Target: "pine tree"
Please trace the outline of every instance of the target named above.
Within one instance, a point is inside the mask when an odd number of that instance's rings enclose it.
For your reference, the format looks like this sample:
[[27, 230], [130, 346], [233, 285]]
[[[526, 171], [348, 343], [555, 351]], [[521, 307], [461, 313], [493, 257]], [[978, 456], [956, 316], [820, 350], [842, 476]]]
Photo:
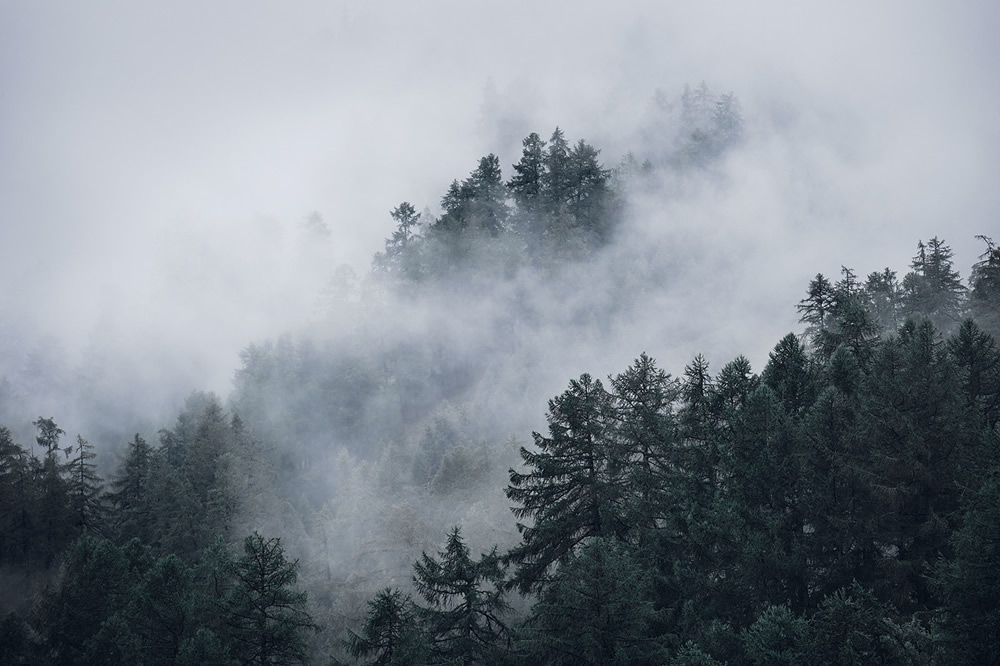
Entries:
[[70, 513], [68, 485], [64, 477], [66, 469], [65, 463], [60, 460], [60, 455], [64, 453], [59, 446], [60, 436], [66, 433], [57, 426], [52, 418], [39, 417], [33, 424], [38, 430], [36, 441], [44, 452], [41, 464], [35, 466], [36, 484], [39, 490], [37, 533], [39, 554], [45, 567], [50, 567], [64, 547], [70, 543], [75, 536]]
[[806, 297], [797, 305], [797, 309], [802, 315], [799, 322], [807, 324], [806, 334], [814, 347], [822, 348], [822, 335], [827, 329], [835, 304], [835, 294], [833, 285], [820, 272], [809, 284]]
[[521, 447], [520, 454], [528, 470], [523, 474], [510, 469], [510, 484], [506, 490], [507, 497], [518, 504], [512, 511], [518, 519], [533, 518], [533, 524], [517, 523], [523, 541], [506, 555], [506, 560], [518, 565], [513, 580], [522, 593], [543, 588], [548, 582], [554, 567], [569, 560], [578, 547], [594, 536], [624, 537], [628, 527], [623, 511], [624, 482], [623, 465], [608, 437], [609, 398], [600, 381], [586, 374], [571, 382], [568, 390], [548, 402], [549, 437], [533, 433], [537, 453]]
[[445, 664], [497, 664], [502, 662], [510, 642], [509, 632], [502, 618], [511, 611], [504, 597], [505, 573], [496, 548], [473, 561], [457, 526], [449, 533], [445, 549], [435, 558], [424, 553], [414, 565], [414, 583], [417, 591], [429, 606], [420, 611], [430, 644], [431, 662]]
[[[937, 562], [932, 581], [937, 597], [944, 603], [938, 612], [936, 639], [943, 649], [943, 663], [966, 664], [996, 664], [1000, 655], [1000, 474], [996, 467], [979, 489], [968, 491], [963, 499], [963, 525], [950, 536], [954, 554], [951, 558]], [[994, 434], [992, 445], [1000, 444]]]
[[400, 590], [387, 587], [379, 592], [368, 604], [368, 612], [360, 635], [350, 630], [344, 645], [350, 655], [356, 659], [371, 658], [363, 663], [367, 666], [384, 666], [422, 663], [428, 656], [428, 645], [417, 620], [415, 607], [409, 595], [404, 595]]
[[306, 593], [294, 590], [297, 577], [298, 561], [288, 561], [278, 538], [266, 539], [256, 532], [244, 539], [242, 556], [232, 562], [228, 570], [233, 579], [233, 585], [226, 601], [226, 615], [236, 656], [240, 664], [248, 665], [285, 664], [301, 663], [305, 658], [305, 632], [316, 627], [305, 609]]
[[965, 289], [961, 282], [958, 272], [954, 270], [952, 260], [953, 253], [950, 247], [934, 236], [926, 245], [922, 241], [918, 243], [918, 251], [911, 263], [912, 271], [905, 276], [902, 285], [907, 316], [925, 316], [931, 319], [937, 329], [946, 333], [953, 331], [959, 324], [963, 314]]
[[548, 141], [543, 163], [544, 169], [542, 173], [541, 190], [546, 212], [550, 215], [558, 215], [568, 199], [573, 177], [570, 161], [570, 147], [562, 130], [557, 126]]
[[633, 558], [624, 543], [599, 537], [587, 542], [573, 558], [560, 568], [551, 584], [540, 595], [523, 627], [520, 647], [525, 663], [534, 663], [601, 666], [663, 663], [666, 652], [661, 639], [651, 634], [657, 617], [652, 600], [650, 572]]
[[627, 522], [632, 529], [653, 530], [663, 526], [672, 503], [671, 496], [677, 492], [676, 484], [670, 478], [676, 475], [677, 457], [677, 426], [672, 407], [678, 392], [678, 382], [656, 366], [655, 361], [643, 352], [623, 373], [610, 378], [613, 404], [612, 429], [611, 436], [615, 438], [616, 455], [622, 459], [628, 478], [625, 485], [629, 490], [628, 513]]
[[1000, 420], [1000, 353], [993, 337], [981, 330], [974, 320], [965, 320], [957, 331], [947, 342], [947, 349], [954, 361], [960, 374], [960, 381], [974, 422], [980, 422], [987, 428], [994, 428]]
[[[514, 200], [522, 219], [526, 216], [531, 216], [538, 212], [545, 174], [545, 149], [546, 143], [537, 133], [533, 132], [522, 140], [523, 149], [521, 158], [517, 164], [513, 165], [514, 173], [506, 185]], [[534, 228], [529, 221], [527, 230], [530, 237], [534, 232]]]
[[592, 236], [591, 244], [596, 244], [607, 239], [612, 230], [610, 203], [612, 193], [608, 186], [610, 171], [604, 168], [598, 160], [600, 151], [580, 139], [567, 154], [568, 169], [567, 188], [563, 198], [566, 203], [568, 212], [573, 216], [582, 230]]
[[770, 387], [781, 400], [786, 411], [791, 415], [801, 415], [812, 403], [815, 398], [816, 388], [816, 380], [804, 347], [797, 337], [790, 333], [783, 338], [769, 354], [769, 360], [761, 375], [762, 383]]
[[103, 483], [92, 460], [96, 458], [93, 448], [82, 436], [78, 435], [75, 456], [68, 462], [70, 510], [77, 530], [102, 530], [104, 521], [104, 506], [101, 495], [103, 488]]
[[896, 273], [887, 267], [881, 272], [873, 272], [869, 274], [864, 285], [863, 294], [866, 306], [882, 332], [894, 332], [902, 323], [901, 315], [902, 309], [902, 288], [897, 278]]
[[485, 229], [490, 235], [495, 236], [506, 229], [510, 213], [506, 200], [507, 193], [503, 183], [501, 168], [498, 157], [491, 153], [481, 159], [477, 167], [471, 174], [467, 182], [471, 192], [470, 214], [480, 228]]
[[24, 563], [32, 552], [38, 497], [38, 489], [34, 482], [34, 472], [31, 458], [27, 451], [13, 441], [10, 431], [6, 426], [0, 426], [0, 563]]
[[979, 261], [973, 266], [970, 281], [969, 303], [971, 315], [975, 318], [981, 327], [995, 337], [1000, 337], [1000, 245], [996, 245], [991, 238], [984, 236], [976, 236], [987, 244], [986, 252], [979, 256]]
[[154, 451], [137, 432], [134, 437], [127, 445], [125, 457], [119, 466], [118, 472], [112, 483], [112, 490], [107, 496], [114, 510], [113, 516], [116, 531], [122, 541], [135, 537], [146, 543], [150, 543], [154, 508], [151, 504], [150, 492], [154, 463]]

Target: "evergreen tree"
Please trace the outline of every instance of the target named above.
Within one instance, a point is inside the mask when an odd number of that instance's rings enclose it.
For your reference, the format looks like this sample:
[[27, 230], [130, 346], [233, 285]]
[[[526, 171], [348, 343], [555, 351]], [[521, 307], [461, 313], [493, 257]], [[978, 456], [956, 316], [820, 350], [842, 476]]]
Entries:
[[838, 666], [842, 664], [880, 664], [904, 666], [930, 664], [928, 638], [925, 632], [916, 624], [898, 624], [891, 608], [879, 603], [873, 594], [855, 582], [826, 597], [809, 621], [804, 662], [825, 666]]
[[938, 330], [949, 333], [957, 327], [962, 317], [964, 305], [965, 288], [962, 284], [958, 272], [954, 270], [952, 260], [953, 253], [950, 247], [934, 236], [926, 245], [922, 241], [918, 243], [918, 251], [911, 263], [912, 271], [905, 276], [902, 285], [907, 316], [923, 315], [930, 318]]
[[112, 483], [112, 490], [108, 495], [113, 511], [114, 526], [121, 540], [126, 540], [136, 537], [147, 544], [152, 541], [151, 531], [154, 511], [149, 493], [154, 464], [154, 450], [137, 432], [134, 437], [127, 445], [125, 456]]
[[548, 141], [543, 163], [544, 168], [542, 172], [541, 189], [546, 211], [549, 215], [558, 215], [568, 200], [573, 183], [573, 175], [570, 163], [570, 147], [562, 130], [557, 126]]
[[481, 159], [476, 169], [471, 173], [468, 182], [471, 193], [471, 199], [470, 214], [479, 227], [484, 229], [494, 236], [505, 230], [510, 212], [506, 202], [506, 191], [504, 187], [500, 165], [498, 157], [491, 153]]
[[504, 597], [505, 574], [495, 547], [490, 553], [482, 555], [479, 560], [473, 560], [461, 537], [459, 527], [455, 528], [449, 533], [445, 550], [438, 553], [437, 558], [424, 554], [414, 565], [414, 583], [418, 593], [429, 605], [421, 611], [430, 646], [430, 662], [437, 664], [501, 664], [509, 644], [509, 631], [501, 618], [511, 611]]
[[533, 225], [534, 220], [530, 217], [538, 212], [545, 175], [545, 149], [546, 143], [537, 133], [533, 132], [522, 140], [523, 149], [521, 158], [517, 164], [513, 165], [514, 174], [506, 185], [512, 195], [523, 220], [525, 216], [529, 216], [527, 232], [529, 236], [534, 235], [536, 230]]
[[70, 510], [77, 530], [101, 530], [104, 522], [104, 506], [101, 496], [103, 484], [92, 460], [96, 458], [93, 448], [82, 436], [78, 435], [74, 457], [68, 463]]
[[815, 348], [822, 348], [822, 335], [827, 329], [830, 317], [833, 313], [835, 301], [835, 294], [833, 285], [820, 273], [809, 284], [806, 298], [797, 305], [797, 309], [802, 315], [799, 321], [807, 325], [806, 334]]
[[1000, 337], [1000, 246], [996, 245], [991, 238], [984, 236], [976, 236], [987, 244], [986, 252], [979, 256], [979, 261], [973, 266], [970, 281], [969, 304], [971, 314], [983, 329], [995, 337]]
[[59, 446], [60, 436], [66, 433], [57, 426], [52, 418], [39, 418], [32, 423], [38, 430], [36, 441], [42, 449], [44, 456], [40, 465], [35, 465], [36, 484], [39, 492], [37, 513], [38, 517], [37, 526], [38, 552], [46, 569], [52, 566], [62, 549], [72, 541], [74, 534], [69, 505], [69, 490], [65, 478], [66, 465], [59, 457], [64, 453]]
[[360, 635], [350, 630], [344, 647], [354, 659], [371, 658], [363, 663], [367, 666], [385, 666], [423, 663], [428, 654], [428, 646], [418, 623], [415, 606], [408, 595], [404, 596], [400, 590], [387, 587], [379, 592], [368, 604], [368, 612]]
[[716, 102], [712, 117], [712, 133], [716, 150], [720, 152], [740, 142], [743, 136], [744, 127], [741, 104], [734, 94], [730, 92], [722, 95]]
[[[124, 664], [130, 663], [107, 653], [109, 643], [106, 638], [111, 628], [111, 620], [115, 613], [126, 606], [130, 594], [149, 564], [149, 554], [135, 542], [122, 549], [110, 542], [86, 532], [74, 542], [66, 554], [57, 587], [45, 597], [41, 611], [41, 632], [50, 651], [51, 663], [60, 665], [106, 663]], [[129, 641], [117, 634], [117, 642], [123, 645]]]
[[600, 381], [586, 374], [571, 382], [568, 390], [548, 402], [549, 437], [533, 433], [537, 453], [521, 447], [520, 454], [528, 470], [523, 474], [510, 469], [510, 484], [506, 491], [507, 497], [518, 504], [512, 511], [518, 519], [533, 518], [533, 524], [517, 523], [523, 541], [506, 555], [507, 560], [518, 565], [512, 582], [523, 592], [541, 589], [549, 582], [553, 566], [569, 560], [578, 547], [592, 537], [624, 537], [628, 527], [622, 506], [624, 487], [623, 462], [608, 439], [609, 397]]
[[850, 464], [863, 475], [858, 481], [869, 488], [874, 504], [864, 510], [871, 535], [869, 542], [884, 566], [866, 567], [866, 571], [880, 571], [878, 578], [864, 581], [864, 585], [906, 612], [926, 609], [930, 603], [925, 566], [948, 551], [948, 536], [959, 504], [958, 481], [974, 446], [974, 433], [963, 418], [965, 402], [954, 365], [929, 321], [919, 323], [909, 322], [900, 329], [900, 335], [881, 344], [861, 390], [858, 441]]
[[669, 479], [676, 474], [677, 458], [676, 444], [677, 426], [673, 412], [673, 403], [678, 393], [678, 382], [656, 366], [655, 361], [644, 353], [622, 373], [610, 378], [613, 403], [613, 431], [609, 434], [615, 438], [616, 455], [622, 458], [629, 479], [625, 482], [630, 496], [626, 521], [631, 528], [650, 531], [663, 526], [677, 489]]
[[[398, 273], [412, 268], [411, 258], [409, 254], [416, 237], [416, 230], [421, 216], [410, 203], [404, 201], [389, 213], [391, 217], [397, 226], [389, 238], [385, 240], [385, 249], [383, 253], [378, 253], [374, 262], [376, 269], [391, 273]], [[412, 278], [417, 277], [412, 271], [407, 276]]]
[[[933, 578], [934, 589], [943, 605], [938, 611], [939, 617], [935, 636], [944, 654], [942, 663], [967, 664], [995, 664], [1000, 662], [1000, 474], [995, 466], [981, 488], [968, 491], [963, 499], [963, 524], [951, 537], [954, 553], [951, 558], [937, 562]], [[994, 433], [992, 445], [1000, 444]]]
[[139, 647], [142, 663], [167, 665], [176, 663], [182, 648], [192, 637], [199, 624], [192, 603], [193, 591], [191, 571], [176, 555], [167, 555], [157, 560], [144, 574], [141, 580], [128, 591], [129, 603], [123, 614], [124, 621]]
[[769, 360], [761, 375], [762, 383], [770, 387], [781, 400], [787, 413], [794, 416], [802, 414], [814, 401], [816, 389], [816, 380], [804, 347], [797, 337], [791, 333], [783, 338], [769, 354]]
[[993, 337], [981, 330], [974, 320], [964, 320], [958, 331], [947, 342], [947, 348], [957, 367], [962, 388], [971, 412], [970, 417], [975, 422], [980, 422], [987, 428], [994, 428], [1000, 420], [1000, 353]]
[[866, 307], [882, 332], [894, 332], [902, 323], [901, 315], [902, 309], [902, 288], [897, 278], [896, 273], [887, 267], [881, 272], [873, 272], [868, 275], [864, 286], [863, 295]]
[[777, 605], [766, 608], [751, 626], [742, 632], [741, 636], [744, 651], [750, 664], [765, 666], [777, 666], [782, 665], [793, 666], [803, 663], [806, 658], [808, 626], [808, 621], [784, 605]]
[[591, 245], [606, 240], [612, 229], [610, 202], [612, 193], [608, 186], [610, 171], [602, 167], [598, 160], [600, 151], [580, 139], [567, 154], [569, 173], [567, 180], [567, 189], [563, 197], [569, 211], [583, 231], [594, 236]]
[[520, 647], [527, 663], [563, 664], [570, 665], [585, 664], [599, 666], [663, 663], [666, 652], [661, 639], [650, 635], [656, 616], [652, 600], [649, 572], [632, 557], [624, 544], [616, 540], [597, 537], [587, 542], [576, 555], [560, 568], [551, 584], [541, 594], [524, 626]]
[[24, 563], [33, 552], [37, 502], [37, 488], [34, 482], [34, 474], [32, 460], [27, 451], [13, 441], [10, 431], [6, 426], [0, 426], [0, 563]]
[[300, 663], [305, 660], [305, 632], [316, 627], [305, 609], [306, 593], [294, 590], [297, 577], [298, 561], [288, 561], [278, 538], [266, 539], [255, 532], [244, 539], [242, 556], [232, 562], [228, 570], [233, 579], [233, 585], [225, 602], [226, 614], [235, 655], [241, 665], [287, 664]]

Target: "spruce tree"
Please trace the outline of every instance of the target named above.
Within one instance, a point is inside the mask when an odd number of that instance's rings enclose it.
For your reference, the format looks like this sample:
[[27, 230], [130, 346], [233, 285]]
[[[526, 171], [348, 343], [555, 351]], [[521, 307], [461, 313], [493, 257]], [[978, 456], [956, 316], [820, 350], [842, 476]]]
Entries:
[[400, 590], [386, 587], [368, 602], [368, 611], [360, 634], [350, 631], [344, 645], [348, 653], [356, 659], [365, 658], [364, 665], [369, 666], [384, 666], [422, 663], [428, 656], [428, 644], [416, 617], [416, 608], [408, 594], [404, 595]]
[[431, 663], [452, 664], [498, 664], [503, 662], [510, 643], [509, 631], [502, 618], [511, 611], [504, 597], [505, 572], [496, 549], [484, 554], [477, 560], [473, 560], [461, 536], [459, 528], [455, 527], [449, 534], [445, 548], [435, 558], [424, 553], [414, 565], [414, 583], [417, 591], [428, 606], [419, 610], [430, 646]]
[[554, 567], [569, 560], [577, 549], [592, 537], [624, 537], [629, 528], [623, 509], [625, 487], [624, 462], [608, 437], [610, 399], [601, 382], [585, 374], [571, 382], [567, 391], [548, 402], [549, 437], [534, 432], [535, 452], [522, 447], [519, 452], [528, 470], [523, 473], [510, 469], [510, 484], [506, 490], [507, 497], [519, 505], [512, 510], [518, 519], [531, 518], [531, 524], [518, 522], [517, 527], [522, 535], [522, 543], [511, 550], [505, 558], [517, 566], [513, 581], [523, 593], [542, 588], [549, 582]]
[[288, 561], [278, 538], [264, 538], [256, 532], [244, 539], [242, 555], [230, 563], [229, 572], [234, 582], [224, 604], [235, 658], [243, 665], [288, 664], [301, 663], [306, 657], [306, 631], [314, 629], [315, 625], [305, 609], [306, 593], [295, 589], [298, 572], [298, 561]]
[[979, 261], [973, 265], [970, 280], [969, 303], [970, 313], [977, 321], [981, 327], [995, 337], [1000, 337], [1000, 245], [995, 244], [991, 238], [984, 236], [976, 236], [986, 243], [987, 247], [984, 253], [979, 256]]

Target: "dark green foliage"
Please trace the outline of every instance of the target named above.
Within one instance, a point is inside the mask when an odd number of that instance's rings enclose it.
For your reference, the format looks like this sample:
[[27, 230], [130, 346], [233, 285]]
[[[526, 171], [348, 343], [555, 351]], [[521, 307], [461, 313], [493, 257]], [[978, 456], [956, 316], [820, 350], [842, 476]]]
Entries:
[[959, 329], [947, 342], [947, 348], [955, 363], [967, 405], [973, 415], [982, 419], [983, 425], [989, 428], [995, 427], [1000, 419], [1000, 354], [994, 338], [980, 328], [975, 321], [965, 320]]
[[783, 665], [794, 666], [803, 662], [806, 656], [808, 624], [805, 619], [797, 615], [785, 605], [769, 606], [749, 628], [742, 633], [743, 646], [748, 661], [752, 664], [775, 666]]
[[421, 216], [410, 203], [405, 201], [390, 212], [390, 216], [397, 225], [391, 236], [385, 241], [385, 248], [384, 252], [376, 254], [373, 263], [375, 270], [396, 274], [403, 274], [412, 279], [419, 279], [419, 274], [412, 272], [413, 268], [410, 253], [411, 244], [417, 242], [416, 231]]
[[70, 511], [77, 529], [82, 530], [101, 530], [104, 520], [104, 506], [100, 496], [104, 487], [93, 461], [97, 457], [91, 444], [78, 434], [77, 445], [67, 466]]
[[616, 540], [598, 537], [587, 541], [575, 556], [560, 567], [553, 580], [542, 592], [525, 624], [520, 646], [528, 663], [613, 665], [662, 663], [666, 651], [659, 638], [649, 634], [657, 618], [651, 594], [650, 572], [638, 563], [624, 545]]
[[414, 585], [427, 606], [418, 610], [429, 647], [430, 664], [498, 664], [503, 662], [510, 643], [509, 631], [502, 618], [511, 611], [504, 592], [505, 572], [496, 548], [473, 561], [460, 533], [457, 526], [449, 533], [445, 549], [435, 558], [424, 553], [414, 565]]
[[801, 314], [800, 322], [807, 324], [806, 333], [814, 346], [821, 347], [822, 335], [827, 329], [835, 307], [835, 294], [833, 285], [822, 274], [818, 274], [809, 284], [806, 297], [797, 305], [797, 309]]
[[267, 539], [256, 533], [244, 538], [242, 555], [228, 566], [228, 572], [232, 580], [232, 585], [224, 600], [228, 627], [231, 638], [234, 656], [240, 664], [287, 664], [300, 663], [305, 659], [306, 632], [316, 627], [305, 609], [306, 593], [294, 590], [299, 562], [287, 560], [278, 538]]
[[[944, 607], [940, 608], [936, 637], [948, 663], [961, 664], [996, 664], [1000, 658], [1000, 474], [995, 466], [981, 488], [968, 491], [963, 499], [962, 526], [950, 537], [954, 552], [953, 558], [936, 563], [933, 579], [934, 588]], [[991, 445], [995, 447], [1000, 443], [994, 435]]]
[[609, 426], [610, 400], [600, 381], [586, 374], [571, 382], [568, 390], [550, 401], [548, 414], [549, 438], [534, 432], [536, 452], [521, 447], [521, 455], [527, 468], [525, 474], [510, 469], [510, 484], [506, 491], [508, 497], [519, 505], [513, 509], [516, 518], [533, 518], [532, 524], [517, 523], [523, 542], [508, 553], [507, 559], [518, 566], [512, 581], [524, 592], [541, 589], [549, 582], [554, 566], [569, 560], [579, 546], [589, 538], [623, 536], [628, 528], [622, 505], [625, 491], [623, 459], [605, 434]]
[[812, 404], [815, 398], [816, 382], [812, 365], [806, 354], [805, 348], [795, 334], [789, 333], [777, 344], [772, 352], [761, 376], [762, 382], [771, 388], [782, 402], [786, 411], [791, 415], [799, 415]]
[[345, 646], [349, 654], [356, 659], [367, 658], [363, 663], [369, 666], [384, 666], [422, 663], [429, 655], [429, 645], [418, 623], [416, 608], [409, 597], [397, 589], [385, 588], [368, 602], [368, 612], [360, 635], [350, 630]]
[[886, 664], [910, 665], [929, 664], [927, 649], [928, 637], [917, 624], [900, 625], [893, 619], [891, 610], [877, 601], [872, 593], [854, 583], [849, 587], [838, 590], [823, 601], [814, 615], [810, 618], [805, 661], [812, 664], [836, 666], [845, 665]]
[[138, 432], [127, 445], [125, 456], [120, 465], [118, 474], [112, 482], [112, 491], [107, 495], [114, 510], [115, 520], [114, 527], [120, 539], [127, 540], [135, 537], [148, 544], [152, 539], [152, 524], [155, 511], [150, 494], [150, 488], [154, 471], [154, 451]]
[[682, 646], [673, 656], [668, 663], [668, 666], [721, 666], [721, 662], [719, 662], [693, 642], [689, 641]]
[[979, 261], [973, 265], [970, 280], [969, 302], [970, 314], [979, 322], [983, 329], [995, 337], [1000, 335], [1000, 246], [996, 245], [991, 238], [984, 236], [976, 236], [987, 244], [987, 250], [979, 257]]
[[936, 328], [945, 333], [950, 333], [958, 326], [963, 314], [966, 289], [962, 284], [958, 272], [954, 270], [952, 261], [953, 251], [940, 239], [934, 237], [925, 245], [922, 241], [918, 242], [917, 253], [914, 257], [911, 264], [912, 271], [905, 276], [902, 285], [904, 306], [907, 316], [924, 316], [930, 318]]
[[610, 431], [607, 435], [612, 441], [626, 474], [625, 484], [628, 489], [627, 515], [624, 520], [633, 529], [655, 530], [663, 526], [668, 518], [664, 509], [672, 503], [676, 489], [671, 480], [676, 473], [677, 455], [677, 422], [672, 408], [678, 392], [678, 382], [657, 367], [655, 361], [643, 353], [627, 370], [610, 379], [613, 395]]
[[15, 612], [9, 612], [0, 623], [0, 663], [7, 664], [11, 666], [34, 663], [32, 656], [33, 645], [30, 636], [28, 624]]
[[13, 441], [10, 430], [0, 425], [0, 563], [24, 562], [33, 552], [33, 536], [37, 505], [37, 489], [34, 483], [32, 464], [32, 460], [27, 451]]
[[533, 132], [522, 140], [523, 150], [521, 160], [513, 166], [515, 173], [506, 185], [511, 194], [518, 209], [524, 216], [521, 232], [529, 239], [537, 239], [540, 230], [536, 226], [538, 220], [536, 216], [540, 211], [543, 182], [545, 175], [545, 150], [546, 142]]
[[132, 592], [150, 562], [148, 553], [136, 543], [121, 549], [109, 541], [85, 533], [75, 542], [66, 555], [57, 589], [46, 597], [42, 610], [43, 632], [56, 664], [93, 664], [107, 646], [108, 629], [104, 624], [120, 609], [126, 606]]
[[863, 292], [865, 304], [875, 322], [882, 331], [894, 331], [902, 324], [902, 288], [897, 278], [896, 272], [891, 270], [887, 267], [881, 272], [873, 272], [868, 275]]

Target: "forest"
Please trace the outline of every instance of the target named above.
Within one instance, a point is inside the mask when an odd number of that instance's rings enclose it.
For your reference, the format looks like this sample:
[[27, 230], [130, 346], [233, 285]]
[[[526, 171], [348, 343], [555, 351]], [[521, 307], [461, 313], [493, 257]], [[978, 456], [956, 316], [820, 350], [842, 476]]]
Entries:
[[[438, 214], [403, 200], [389, 211], [389, 235], [365, 277], [342, 271], [318, 289], [322, 308], [350, 315], [344, 324], [251, 343], [240, 352], [231, 396], [193, 391], [171, 424], [121, 437], [102, 460], [84, 433], [65, 433], [57, 416], [26, 413], [31, 400], [4, 377], [0, 391], [0, 549], [0, 663], [7, 664], [779, 664], [988, 664], [1000, 661], [1000, 268], [1000, 245], [982, 235], [982, 253], [963, 282], [944, 238], [918, 239], [907, 271], [816, 273], [793, 304], [803, 328], [776, 340], [762, 369], [741, 355], [716, 367], [703, 354], [668, 372], [647, 349], [618, 349], [633, 360], [605, 378], [585, 368], [545, 401], [547, 360], [571, 339], [583, 349], [621, 345], [620, 327], [639, 316], [680, 316], [648, 304], [648, 286], [682, 271], [646, 246], [625, 244], [638, 197], [661, 196], [663, 179], [718, 178], [719, 167], [746, 134], [740, 100], [700, 85], [669, 99], [658, 96], [664, 124], [648, 129], [649, 144], [607, 167], [598, 148], [563, 132], [529, 133], [506, 179], [498, 155], [488, 154], [444, 189]], [[305, 223], [308, 234], [330, 233], [318, 213]], [[112, 423], [95, 436], [121, 431]]]

